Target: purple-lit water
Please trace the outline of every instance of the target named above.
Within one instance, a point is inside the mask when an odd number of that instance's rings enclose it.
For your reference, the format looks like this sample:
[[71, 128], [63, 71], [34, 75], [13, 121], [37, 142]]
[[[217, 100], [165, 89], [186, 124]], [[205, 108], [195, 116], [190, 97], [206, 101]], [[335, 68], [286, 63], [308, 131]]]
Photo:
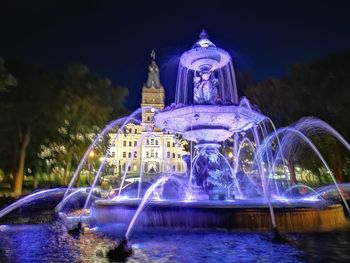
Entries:
[[[134, 253], [127, 262], [214, 262], [330, 262], [350, 262], [350, 228], [329, 232], [287, 234], [288, 238], [293, 242], [289, 244], [272, 244], [267, 233], [252, 233], [225, 231], [176, 230], [152, 229], [138, 229], [132, 241], [132, 246]], [[103, 250], [120, 240], [120, 234], [125, 230], [125, 226], [115, 225], [108, 225], [97, 228], [92, 232], [81, 236], [80, 239], [76, 239], [67, 234], [62, 225], [55, 223], [43, 225], [16, 225], [0, 227], [0, 262], [109, 262], [103, 255]]]

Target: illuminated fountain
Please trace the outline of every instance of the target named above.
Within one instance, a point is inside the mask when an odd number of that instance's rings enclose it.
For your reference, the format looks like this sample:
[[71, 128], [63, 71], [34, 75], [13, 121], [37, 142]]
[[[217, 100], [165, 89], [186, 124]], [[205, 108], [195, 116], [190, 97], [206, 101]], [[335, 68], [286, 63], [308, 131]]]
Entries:
[[[130, 237], [134, 225], [172, 227], [266, 229], [278, 227], [285, 230], [308, 229], [326, 227], [337, 227], [346, 223], [342, 205], [323, 200], [312, 188], [308, 195], [290, 198], [291, 189], [306, 188], [300, 185], [294, 185], [285, 163], [285, 154], [293, 154], [299, 143], [306, 143], [319, 156], [335, 183], [334, 188], [338, 190], [347, 208], [345, 200], [328, 165], [307, 135], [314, 129], [323, 130], [336, 137], [349, 149], [349, 145], [344, 138], [324, 122], [311, 118], [305, 119], [293, 126], [277, 130], [270, 119], [253, 109], [246, 98], [238, 99], [234, 70], [231, 57], [226, 51], [215, 46], [209, 39], [206, 33], [202, 31], [199, 41], [188, 51], [181, 56], [179, 66], [175, 102], [155, 115], [155, 125], [164, 131], [179, 135], [190, 143], [191, 154], [187, 160], [187, 172], [183, 174], [165, 173], [150, 187], [142, 198], [127, 198], [127, 194], [120, 189], [119, 195], [113, 198], [96, 200], [90, 208], [89, 224], [116, 222], [129, 224], [125, 238]], [[243, 164], [243, 156], [250, 155], [249, 161]], [[228, 146], [231, 156], [223, 148]]]
[[[246, 98], [238, 98], [234, 70], [231, 57], [228, 52], [215, 46], [203, 30], [199, 39], [192, 48], [181, 56], [179, 66], [175, 102], [161, 111], [155, 108], [155, 126], [188, 141], [190, 145], [190, 155], [184, 157], [188, 170], [184, 173], [166, 172], [154, 181], [143, 195], [141, 191], [143, 176], [141, 172], [137, 194], [132, 199], [124, 185], [127, 174], [127, 168], [122, 178], [117, 194], [96, 195], [99, 179], [111, 147], [109, 147], [90, 187], [85, 189], [73, 188], [90, 152], [96, 145], [111, 129], [118, 127], [119, 131], [111, 143], [112, 146], [127, 123], [139, 123], [138, 116], [141, 110], [136, 111], [128, 117], [113, 121], [101, 131], [86, 152], [75, 173], [61, 203], [55, 208], [60, 217], [67, 221], [82, 221], [90, 225], [108, 223], [124, 223], [128, 225], [126, 238], [129, 238], [135, 225], [168, 227], [265, 229], [276, 228], [287, 230], [330, 228], [339, 227], [346, 223], [342, 205], [323, 199], [320, 193], [307, 186], [295, 184], [286, 164], [287, 157], [294, 155], [300, 144], [305, 144], [319, 157], [334, 182], [333, 188], [337, 190], [347, 210], [349, 209], [342, 193], [326, 161], [309, 138], [316, 131], [330, 134], [339, 140], [350, 151], [350, 146], [340, 134], [327, 124], [320, 120], [312, 118], [306, 118], [292, 126], [276, 130], [270, 119], [254, 109]], [[83, 194], [86, 201], [79, 215], [69, 213], [64, 209], [68, 203]], [[291, 196], [291, 192], [300, 188], [309, 190], [307, 194], [298, 196]], [[7, 211], [2, 210], [0, 217]], [[139, 141], [135, 147], [139, 147]]]

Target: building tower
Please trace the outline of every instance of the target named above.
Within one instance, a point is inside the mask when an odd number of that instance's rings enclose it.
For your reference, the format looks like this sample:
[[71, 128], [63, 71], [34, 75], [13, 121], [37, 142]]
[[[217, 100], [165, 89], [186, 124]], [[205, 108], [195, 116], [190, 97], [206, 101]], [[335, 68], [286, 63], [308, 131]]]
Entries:
[[159, 69], [155, 61], [155, 52], [153, 49], [151, 55], [152, 60], [148, 68], [148, 77], [147, 81], [144, 85], [142, 91], [142, 100], [141, 104], [142, 112], [142, 125], [146, 128], [154, 128], [154, 116], [155, 110], [151, 107], [161, 110], [164, 108], [164, 88], [160, 82], [159, 73]]
[[[114, 173], [111, 177], [120, 178], [126, 174], [127, 176], [126, 182], [133, 182], [138, 180], [141, 173], [143, 176], [143, 180], [148, 181], [153, 179], [163, 173], [175, 172], [180, 174], [186, 171], [186, 165], [182, 159], [182, 154], [187, 154], [179, 143], [175, 140], [174, 135], [162, 131], [161, 129], [154, 126], [154, 116], [157, 110], [162, 110], [164, 107], [164, 88], [160, 82], [159, 73], [159, 69], [155, 60], [155, 53], [153, 49], [151, 56], [151, 62], [148, 68], [148, 78], [142, 89], [142, 99], [141, 103], [142, 115], [141, 125], [133, 123], [128, 123], [118, 137], [111, 149], [109, 163], [115, 167]], [[110, 136], [112, 142], [117, 134], [113, 132]]]

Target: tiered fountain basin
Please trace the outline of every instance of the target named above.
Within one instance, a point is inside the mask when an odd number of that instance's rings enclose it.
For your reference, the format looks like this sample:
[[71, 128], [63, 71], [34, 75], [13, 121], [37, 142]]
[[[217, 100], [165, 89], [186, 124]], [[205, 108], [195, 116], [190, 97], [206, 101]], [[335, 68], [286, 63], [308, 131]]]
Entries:
[[[194, 48], [190, 50], [185, 52], [181, 57], [181, 61], [180, 62], [183, 66], [187, 68], [195, 71], [199, 71], [204, 66], [208, 68], [213, 71], [219, 69], [223, 67], [231, 62], [231, 58], [230, 54], [226, 51], [222, 49], [217, 47], [212, 43], [208, 41], [207, 45], [213, 45], [207, 47], [205, 43], [200, 43], [206, 46], [205, 48], [201, 47]], [[201, 42], [206, 41], [205, 39]]]
[[[140, 214], [136, 223], [138, 226], [149, 227], [194, 228], [264, 230], [271, 229], [271, 219], [269, 209], [266, 203], [262, 200], [252, 200], [216, 201], [179, 201], [151, 200]], [[298, 231], [325, 230], [339, 228], [345, 226], [346, 222], [342, 206], [329, 201], [294, 201], [289, 203], [281, 202], [273, 202], [273, 204], [277, 227], [281, 230], [288, 231]], [[140, 203], [140, 200], [97, 200], [92, 207], [91, 206], [89, 224], [122, 223], [128, 224], [132, 219]]]
[[171, 130], [172, 132], [182, 134], [185, 139], [192, 141], [212, 141], [219, 142], [224, 141], [233, 135], [234, 132], [239, 132], [251, 129], [254, 124], [260, 123], [266, 119], [264, 115], [245, 107], [233, 105], [191, 105], [187, 106], [177, 107], [160, 112], [155, 115], [155, 120], [156, 126], [166, 130]]

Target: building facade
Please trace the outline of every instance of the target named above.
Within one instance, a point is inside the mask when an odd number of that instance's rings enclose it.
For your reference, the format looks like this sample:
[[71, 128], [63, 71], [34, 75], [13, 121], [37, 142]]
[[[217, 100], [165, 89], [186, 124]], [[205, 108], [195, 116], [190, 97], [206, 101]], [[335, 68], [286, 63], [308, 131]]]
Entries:
[[113, 143], [110, 152], [109, 163], [115, 167], [114, 174], [118, 177], [122, 176], [126, 173], [128, 178], [136, 180], [142, 172], [145, 181], [146, 180], [162, 173], [184, 173], [186, 170], [186, 165], [182, 158], [183, 154], [188, 154], [184, 149], [184, 145], [174, 135], [162, 131], [154, 126], [154, 115], [156, 111], [164, 109], [164, 98], [165, 100], [164, 88], [160, 82], [159, 73], [159, 69], [155, 61], [155, 55], [152, 51], [152, 59], [148, 69], [148, 78], [142, 89], [141, 116], [141, 123], [128, 123], [123, 130], [116, 133], [110, 134], [110, 139]]

